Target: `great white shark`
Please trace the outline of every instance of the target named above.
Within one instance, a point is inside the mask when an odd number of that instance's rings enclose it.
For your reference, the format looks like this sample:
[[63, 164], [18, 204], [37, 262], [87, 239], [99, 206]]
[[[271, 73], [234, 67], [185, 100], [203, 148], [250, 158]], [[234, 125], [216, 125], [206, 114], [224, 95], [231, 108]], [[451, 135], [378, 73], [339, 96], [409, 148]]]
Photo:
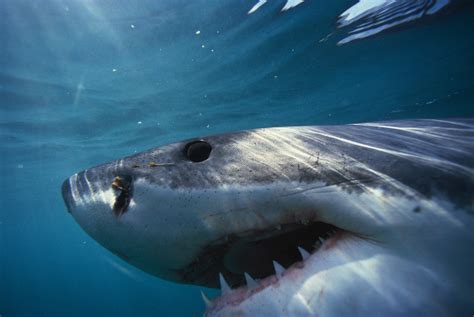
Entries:
[[119, 257], [149, 273], [168, 280], [211, 287], [221, 286], [223, 295], [211, 301], [204, 296], [208, 316], [350, 316], [427, 315], [472, 316], [474, 308], [474, 119], [449, 119], [443, 120], [413, 120], [329, 126], [313, 126], [266, 128], [198, 138], [159, 147], [74, 174], [62, 184], [62, 194], [69, 211], [84, 230], [101, 244]]

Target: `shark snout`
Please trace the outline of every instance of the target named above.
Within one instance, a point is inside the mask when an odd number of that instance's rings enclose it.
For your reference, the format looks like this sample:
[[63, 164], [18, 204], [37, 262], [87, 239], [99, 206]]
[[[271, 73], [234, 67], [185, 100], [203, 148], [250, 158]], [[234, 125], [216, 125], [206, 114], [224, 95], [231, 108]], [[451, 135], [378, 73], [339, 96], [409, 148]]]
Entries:
[[70, 213], [74, 213], [77, 207], [85, 207], [82, 209], [96, 208], [100, 205], [100, 209], [113, 214], [118, 217], [127, 212], [128, 208], [133, 196], [134, 182], [134, 178], [129, 174], [116, 171], [109, 173], [101, 171], [89, 170], [77, 173], [64, 181], [61, 188], [63, 199], [67, 208]]
[[74, 203], [74, 200], [72, 196], [71, 187], [70, 182], [71, 182], [70, 178], [68, 178], [62, 183], [61, 190], [63, 199], [67, 208], [67, 210], [70, 214], [71, 212], [71, 210]]
[[84, 172], [80, 172], [71, 176], [64, 181], [61, 188], [62, 196], [66, 206], [69, 213], [73, 213], [77, 206], [79, 204], [84, 202], [84, 196], [89, 194], [92, 190], [90, 187], [84, 176]]

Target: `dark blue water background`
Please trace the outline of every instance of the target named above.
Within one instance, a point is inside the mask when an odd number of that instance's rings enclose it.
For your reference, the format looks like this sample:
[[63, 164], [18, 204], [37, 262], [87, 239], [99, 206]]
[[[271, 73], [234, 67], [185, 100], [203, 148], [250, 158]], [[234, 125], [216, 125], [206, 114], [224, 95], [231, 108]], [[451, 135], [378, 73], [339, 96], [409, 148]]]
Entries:
[[[389, 119], [466, 116], [474, 115], [474, 18], [470, 7], [450, 11], [388, 31], [367, 39], [340, 46], [336, 45], [343, 35], [336, 27], [337, 16], [356, 2], [347, 0], [330, 1], [310, 0], [287, 12], [279, 12], [285, 1], [270, 1], [251, 16], [246, 13], [256, 2], [231, 0], [164, 1], [60, 0], [30, 1], [1, 0], [0, 8], [0, 315], [8, 316], [200, 316], [204, 308], [198, 291], [202, 288], [170, 283], [148, 275], [121, 261], [88, 237], [67, 213], [60, 196], [60, 184], [65, 178], [82, 169], [159, 145], [189, 137], [257, 127], [347, 123]], [[216, 295], [215, 291], [206, 290], [209, 295]]]

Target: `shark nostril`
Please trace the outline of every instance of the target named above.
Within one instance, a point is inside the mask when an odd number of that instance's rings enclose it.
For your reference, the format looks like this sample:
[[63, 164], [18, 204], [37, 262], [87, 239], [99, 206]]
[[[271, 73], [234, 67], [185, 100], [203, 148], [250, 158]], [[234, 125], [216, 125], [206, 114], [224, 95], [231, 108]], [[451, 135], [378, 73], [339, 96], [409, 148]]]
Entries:
[[133, 193], [133, 180], [131, 176], [125, 175], [121, 175], [115, 177], [111, 185], [116, 193], [116, 197], [114, 205], [113, 210], [116, 216], [119, 216], [126, 212], [131, 200]]

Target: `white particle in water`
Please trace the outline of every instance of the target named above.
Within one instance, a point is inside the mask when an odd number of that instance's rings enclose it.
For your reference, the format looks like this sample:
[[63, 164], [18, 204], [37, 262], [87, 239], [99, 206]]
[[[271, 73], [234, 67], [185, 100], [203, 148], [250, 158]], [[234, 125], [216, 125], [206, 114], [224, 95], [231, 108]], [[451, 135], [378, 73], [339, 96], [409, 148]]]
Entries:
[[22, 169], [24, 168], [24, 165], [23, 164], [19, 164], [18, 163], [17, 168]]
[[132, 24], [129, 26], [133, 29], [136, 27], [134, 26], [136, 25]]
[[142, 121], [138, 121], [137, 124], [140, 125], [142, 124]]
[[202, 43], [201, 48], [205, 48], [205, 45], [203, 44]]
[[198, 30], [194, 33], [197, 35], [198, 35], [202, 32], [199, 30]]
[[206, 128], [210, 128], [210, 124], [207, 124]]
[[277, 79], [278, 77], [278, 75], [274, 75], [274, 79]]
[[211, 52], [214, 52], [214, 49], [211, 49]]
[[113, 67], [112, 72], [116, 72], [118, 70], [114, 68]]

